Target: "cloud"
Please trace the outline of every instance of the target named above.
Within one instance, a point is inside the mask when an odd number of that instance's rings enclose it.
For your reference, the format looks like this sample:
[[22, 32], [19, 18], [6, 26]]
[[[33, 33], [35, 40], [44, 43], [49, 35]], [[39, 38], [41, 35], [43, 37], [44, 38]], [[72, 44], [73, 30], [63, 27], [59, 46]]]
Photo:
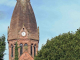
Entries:
[[4, 19], [8, 16], [7, 15], [4, 11], [0, 11], [0, 20]]
[[2, 22], [1, 24], [0, 22], [0, 28], [1, 28], [0, 31], [0, 36], [2, 33], [6, 33], [7, 35], [7, 31], [9, 24], [9, 22], [6, 23], [4, 20], [3, 22], [1, 21], [0, 21], [1, 22]]
[[10, 7], [14, 7], [16, 3], [16, 0], [1, 0], [0, 3], [0, 5], [5, 5]]
[[[49, 37], [49, 40], [51, 38], [59, 35], [60, 34], [66, 33], [70, 31], [71, 31], [75, 32], [80, 26], [80, 7], [79, 9], [80, 5], [80, 4], [77, 4], [76, 1], [71, 0], [70, 1], [70, 2], [66, 0], [65, 1], [61, 0], [55, 0], [51, 1], [49, 0], [45, 2], [45, 0], [42, 2], [44, 3], [41, 3], [42, 1], [39, 2], [43, 5], [38, 5], [37, 7], [37, 4], [34, 4], [33, 6], [35, 10], [34, 10], [36, 17], [37, 23], [40, 28], [40, 36], [39, 49], [40, 49], [42, 44], [46, 44], [45, 43]], [[77, 1], [78, 3], [79, 1], [80, 0]]]
[[53, 25], [53, 26], [52, 30], [58, 34], [61, 33], [65, 33], [69, 31], [74, 31], [75, 33], [76, 29], [78, 29], [80, 26], [79, 22], [80, 24], [80, 10], [79, 5], [75, 4], [70, 4], [72, 5], [65, 5], [58, 7], [57, 6], [58, 11], [60, 11], [61, 16], [62, 17], [55, 21], [55, 23]]
[[[4, 53], [5, 53], [4, 58], [4, 60], [10, 60], [9, 59], [9, 51], [8, 47], [9, 49], [7, 41], [7, 35], [6, 37], [6, 49]], [[6, 58], [7, 58], [8, 59], [6, 59]]]
[[6, 5], [12, 7], [14, 7], [16, 5], [16, 1], [14, 0], [11, 1], [11, 0], [7, 2]]

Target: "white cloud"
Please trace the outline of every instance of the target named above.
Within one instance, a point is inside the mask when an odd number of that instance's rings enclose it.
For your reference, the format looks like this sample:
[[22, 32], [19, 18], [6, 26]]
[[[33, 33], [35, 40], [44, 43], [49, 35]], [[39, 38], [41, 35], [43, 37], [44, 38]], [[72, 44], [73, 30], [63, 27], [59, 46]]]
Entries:
[[7, 28], [8, 30], [9, 23], [3, 22], [4, 23], [0, 23], [0, 29], [1, 27], [0, 31], [0, 35], [4, 33], [7, 33]]
[[9, 0], [1, 0], [0, 3], [1, 4], [3, 4], [7, 2]]
[[9, 60], [9, 51], [8, 47], [7, 38], [6, 39], [6, 49], [4, 53], [6, 53], [4, 56], [4, 60]]
[[16, 5], [16, 1], [12, 0], [11, 2], [11, 0], [5, 4], [8, 6], [13, 7]]
[[0, 5], [4, 5], [12, 7], [14, 7], [16, 3], [16, 0], [1, 0], [0, 3]]

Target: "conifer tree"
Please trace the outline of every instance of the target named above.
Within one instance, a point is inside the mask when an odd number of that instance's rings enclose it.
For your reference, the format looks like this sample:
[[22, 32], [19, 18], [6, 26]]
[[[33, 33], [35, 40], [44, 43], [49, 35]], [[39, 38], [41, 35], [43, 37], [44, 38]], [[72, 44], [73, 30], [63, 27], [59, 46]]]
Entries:
[[6, 44], [5, 41], [5, 37], [4, 34], [1, 38], [0, 36], [0, 60], [3, 60], [5, 48]]

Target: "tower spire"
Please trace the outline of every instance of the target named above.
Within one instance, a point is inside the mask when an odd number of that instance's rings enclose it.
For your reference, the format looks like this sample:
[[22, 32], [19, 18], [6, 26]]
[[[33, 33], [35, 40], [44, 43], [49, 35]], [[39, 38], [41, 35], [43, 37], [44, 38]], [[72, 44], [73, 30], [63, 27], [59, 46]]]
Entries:
[[[36, 19], [35, 19], [35, 16], [31, 4], [30, 4], [30, 0], [17, 0], [17, 2], [12, 15], [13, 14], [11, 19], [11, 23], [10, 23], [10, 31], [9, 31], [12, 34], [9, 36], [10, 39], [17, 39], [18, 36], [18, 34], [22, 27], [24, 23], [25, 28], [29, 31], [30, 34], [36, 34], [37, 33], [37, 24], [36, 24]], [[11, 37], [12, 36], [12, 37]], [[36, 36], [35, 36], [36, 37]], [[30, 37], [31, 38], [31, 37]], [[36, 38], [35, 39], [36, 39]]]

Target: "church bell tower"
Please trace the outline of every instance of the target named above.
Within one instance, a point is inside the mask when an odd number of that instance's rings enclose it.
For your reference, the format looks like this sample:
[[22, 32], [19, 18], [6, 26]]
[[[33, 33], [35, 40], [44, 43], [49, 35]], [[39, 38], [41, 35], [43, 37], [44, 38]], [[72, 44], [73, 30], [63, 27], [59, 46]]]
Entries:
[[19, 60], [34, 60], [34, 56], [37, 55], [38, 48], [39, 38], [39, 26], [37, 29], [37, 25], [34, 13], [30, 3], [30, 0], [17, 0], [17, 2], [13, 12], [12, 19], [11, 17], [10, 27], [8, 27], [8, 39], [6, 40], [8, 40], [9, 54], [9, 60], [14, 60], [15, 56], [15, 44], [17, 41], [18, 47], [21, 47], [17, 49], [19, 50], [18, 51], [19, 55], [18, 53]]

